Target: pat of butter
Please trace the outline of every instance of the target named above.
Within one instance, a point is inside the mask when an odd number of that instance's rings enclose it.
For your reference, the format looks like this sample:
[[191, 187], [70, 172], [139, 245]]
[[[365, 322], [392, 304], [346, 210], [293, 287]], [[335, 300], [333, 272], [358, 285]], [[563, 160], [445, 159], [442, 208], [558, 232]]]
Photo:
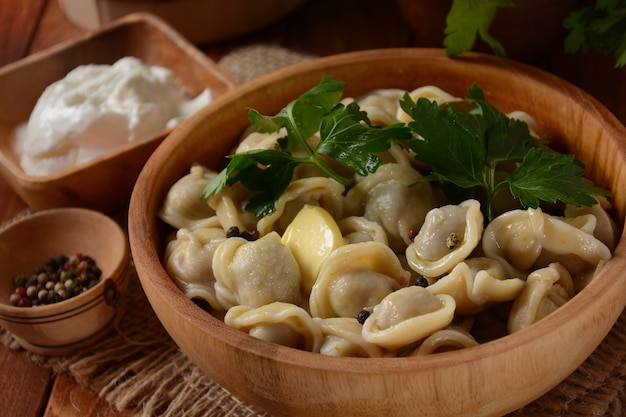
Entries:
[[287, 228], [282, 237], [282, 243], [291, 250], [300, 267], [302, 278], [302, 286], [309, 294], [317, 277], [322, 263], [332, 251], [344, 244], [344, 240], [337, 224], [330, 214], [320, 206], [305, 205], [299, 212]]

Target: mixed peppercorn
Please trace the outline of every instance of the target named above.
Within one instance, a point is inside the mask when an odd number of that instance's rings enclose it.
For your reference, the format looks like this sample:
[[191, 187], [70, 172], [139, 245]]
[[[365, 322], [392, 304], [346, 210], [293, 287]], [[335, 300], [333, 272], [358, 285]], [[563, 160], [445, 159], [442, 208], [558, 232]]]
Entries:
[[102, 272], [91, 257], [79, 253], [70, 256], [60, 255], [54, 258], [49, 258], [44, 265], [39, 266], [29, 275], [17, 275], [13, 281], [13, 291], [9, 300], [11, 305], [21, 307], [29, 307], [56, 303], [76, 296], [96, 285], [100, 280]]

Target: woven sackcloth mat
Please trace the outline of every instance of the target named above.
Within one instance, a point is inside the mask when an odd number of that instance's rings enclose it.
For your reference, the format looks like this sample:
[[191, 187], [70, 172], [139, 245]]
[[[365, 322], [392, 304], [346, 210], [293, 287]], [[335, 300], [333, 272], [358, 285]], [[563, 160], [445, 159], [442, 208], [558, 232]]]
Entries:
[[[136, 275], [131, 281], [125, 315], [115, 332], [91, 349], [63, 357], [45, 357], [27, 353], [32, 360], [59, 373], [68, 374], [103, 398], [115, 408], [142, 417], [162, 416], [167, 417], [270, 417], [232, 396], [199, 370], [177, 347], [164, 330], [146, 299]], [[539, 399], [510, 415], [514, 417], [591, 416], [608, 416], [615, 417], [624, 415], [626, 371], [626, 315], [624, 312], [603, 342], [581, 366], [563, 382]], [[238, 82], [242, 83], [270, 71], [310, 58], [305, 55], [270, 45], [260, 45], [236, 50], [217, 63]], [[12, 349], [21, 349], [8, 332], [0, 327], [0, 343]], [[18, 217], [30, 214], [24, 211]]]

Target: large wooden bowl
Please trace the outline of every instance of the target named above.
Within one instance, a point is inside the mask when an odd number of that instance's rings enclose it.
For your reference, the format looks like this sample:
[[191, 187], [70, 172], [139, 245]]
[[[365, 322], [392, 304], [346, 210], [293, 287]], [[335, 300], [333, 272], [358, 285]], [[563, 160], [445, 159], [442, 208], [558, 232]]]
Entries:
[[327, 74], [346, 81], [345, 94], [353, 96], [381, 87], [411, 89], [424, 84], [435, 84], [462, 97], [473, 82], [483, 89], [488, 99], [503, 111], [524, 110], [536, 116], [555, 146], [577, 154], [587, 165], [588, 175], [599, 185], [613, 191], [614, 217], [623, 226], [626, 206], [626, 129], [598, 102], [570, 84], [544, 72], [503, 59], [475, 54], [453, 60], [445, 57], [441, 50], [419, 49], [387, 50], [359, 52], [320, 59], [284, 69], [242, 86], [174, 130], [150, 158], [139, 177], [132, 196], [129, 216], [131, 249], [139, 277], [149, 301], [172, 338], [189, 357], [214, 380], [236, 396], [277, 416], [481, 416], [500, 415], [514, 410], [544, 394], [568, 376], [592, 353], [614, 324], [626, 303], [626, 242], [621, 239], [612, 259], [589, 285], [557, 312], [517, 333], [476, 347], [424, 357], [373, 359], [328, 357], [267, 343], [230, 328], [188, 300], [169, 277], [161, 264], [166, 228], [156, 217], [168, 188], [197, 161], [218, 170], [247, 123], [247, 108], [251, 107], [272, 115]]

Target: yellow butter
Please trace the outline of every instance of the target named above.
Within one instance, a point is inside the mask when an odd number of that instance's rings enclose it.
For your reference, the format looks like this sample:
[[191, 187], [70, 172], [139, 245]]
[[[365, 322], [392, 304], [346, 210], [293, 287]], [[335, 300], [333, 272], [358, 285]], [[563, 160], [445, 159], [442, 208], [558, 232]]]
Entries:
[[302, 285], [307, 294], [310, 292], [319, 272], [321, 264], [331, 252], [344, 243], [341, 232], [336, 222], [328, 212], [319, 206], [305, 205], [295, 217], [282, 236], [282, 243], [291, 250], [300, 267], [302, 279]]

